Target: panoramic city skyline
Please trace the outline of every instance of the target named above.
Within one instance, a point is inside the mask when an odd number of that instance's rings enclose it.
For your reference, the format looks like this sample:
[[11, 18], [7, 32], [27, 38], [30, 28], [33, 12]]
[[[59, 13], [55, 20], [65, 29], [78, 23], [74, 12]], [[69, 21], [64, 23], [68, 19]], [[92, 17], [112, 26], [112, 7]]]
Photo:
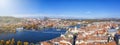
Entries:
[[119, 0], [68, 0], [70, 1], [66, 0], [0, 0], [0, 16], [8, 16], [23, 17], [40, 17], [44, 16], [53, 17], [65, 17], [70, 18], [68, 17], [81, 18], [107, 18], [105, 17], [110, 18], [120, 18], [119, 15], [120, 15], [119, 11], [120, 13], [120, 8], [119, 3], [120, 5], [119, 1], [120, 2]]
[[0, 0], [0, 45], [120, 45], [120, 24], [120, 4], [120, 0]]

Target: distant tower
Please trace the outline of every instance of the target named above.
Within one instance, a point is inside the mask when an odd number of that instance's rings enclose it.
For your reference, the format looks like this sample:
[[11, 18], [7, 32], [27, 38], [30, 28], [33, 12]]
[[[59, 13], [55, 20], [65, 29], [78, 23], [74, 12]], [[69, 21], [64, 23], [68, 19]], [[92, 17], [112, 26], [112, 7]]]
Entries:
[[73, 40], [72, 45], [75, 45], [78, 32], [77, 27], [75, 27], [74, 30], [70, 31], [73, 33]]
[[77, 30], [77, 27], [75, 27], [75, 30]]
[[48, 17], [44, 17], [44, 21], [48, 20]]
[[115, 29], [112, 25], [111, 29]]
[[70, 31], [74, 34], [78, 33], [77, 27], [75, 27], [74, 30]]

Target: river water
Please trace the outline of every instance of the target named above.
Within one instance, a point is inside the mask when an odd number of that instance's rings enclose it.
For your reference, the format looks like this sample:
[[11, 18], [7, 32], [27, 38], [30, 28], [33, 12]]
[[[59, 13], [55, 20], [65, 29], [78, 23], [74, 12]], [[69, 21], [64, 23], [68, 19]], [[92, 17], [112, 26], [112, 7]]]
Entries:
[[[0, 33], [0, 40], [6, 40], [4, 41], [9, 40], [11, 40], [13, 37], [15, 41], [19, 41], [19, 40], [23, 42], [27, 42], [26, 41], [30, 43], [35, 43], [49, 40], [59, 37], [60, 37], [60, 35], [65, 33], [66, 31], [66, 29], [62, 29], [50, 28], [46, 28], [39, 31], [35, 31], [29, 30], [18, 31], [15, 33]], [[76, 26], [69, 26], [69, 28], [73, 28]], [[80, 25], [76, 25], [77, 28], [80, 28]]]
[[30, 31], [26, 30], [22, 31], [18, 31], [15, 33], [0, 33], [0, 40], [8, 40], [14, 38], [16, 40], [14, 41], [19, 41], [19, 40], [23, 42], [26, 41], [31, 43], [35, 43], [43, 41], [50, 40], [54, 38], [61, 36], [60, 35], [65, 33], [67, 31], [65, 29], [61, 29], [51, 28], [47, 28], [45, 29], [41, 30], [43, 31], [36, 31], [28, 30]]

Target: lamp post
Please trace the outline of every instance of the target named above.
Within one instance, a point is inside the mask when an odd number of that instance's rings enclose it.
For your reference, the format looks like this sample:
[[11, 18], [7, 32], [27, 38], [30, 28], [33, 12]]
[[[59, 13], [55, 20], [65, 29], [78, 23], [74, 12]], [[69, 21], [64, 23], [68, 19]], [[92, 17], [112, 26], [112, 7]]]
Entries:
[[73, 40], [72, 45], [75, 45], [76, 41], [76, 40], [78, 33], [77, 27], [75, 27], [74, 30], [71, 31], [73, 35]]

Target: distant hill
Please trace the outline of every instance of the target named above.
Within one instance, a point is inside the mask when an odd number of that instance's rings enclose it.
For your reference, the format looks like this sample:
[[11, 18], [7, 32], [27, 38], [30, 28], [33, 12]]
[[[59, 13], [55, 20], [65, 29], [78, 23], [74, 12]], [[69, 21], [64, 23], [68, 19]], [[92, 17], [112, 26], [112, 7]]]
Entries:
[[5, 23], [15, 23], [23, 21], [23, 19], [21, 18], [12, 17], [8, 16], [0, 16], [0, 24]]

